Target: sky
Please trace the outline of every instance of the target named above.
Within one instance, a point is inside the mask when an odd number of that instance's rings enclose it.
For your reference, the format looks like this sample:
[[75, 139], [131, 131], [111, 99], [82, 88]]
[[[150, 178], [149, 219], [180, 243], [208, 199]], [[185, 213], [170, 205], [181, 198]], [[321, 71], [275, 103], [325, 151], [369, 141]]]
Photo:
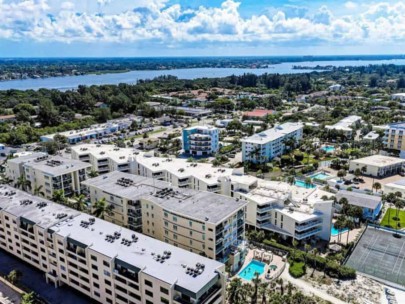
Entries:
[[80, 0], [0, 0], [0, 57], [135, 57], [164, 56], [232, 56], [323, 55], [377, 54], [403, 54], [405, 49], [405, 1], [283, 0]]

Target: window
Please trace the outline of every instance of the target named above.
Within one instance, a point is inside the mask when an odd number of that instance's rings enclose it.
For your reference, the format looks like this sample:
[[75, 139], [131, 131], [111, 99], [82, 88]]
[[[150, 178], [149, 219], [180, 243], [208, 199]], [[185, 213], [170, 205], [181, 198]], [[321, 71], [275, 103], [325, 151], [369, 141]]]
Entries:
[[112, 291], [108, 289], [105, 289], [105, 290], [107, 294], [112, 295]]
[[110, 281], [105, 279], [104, 281], [106, 285], [107, 285], [111, 286], [111, 282]]
[[189, 226], [192, 227], [192, 221], [189, 221]]
[[177, 226], [177, 225], [173, 225], [173, 228], [176, 232], [178, 227]]
[[100, 297], [100, 293], [96, 292], [94, 292], [94, 294], [96, 297]]
[[145, 294], [148, 296], [153, 298], [153, 292], [149, 291], [150, 290], [145, 290]]
[[106, 261], [103, 261], [103, 265], [107, 267], [110, 267], [110, 263]]
[[173, 234], [173, 237], [176, 241], [177, 239], [178, 238], [176, 234]]
[[146, 300], [146, 304], [154, 304], [154, 303], [148, 300]]
[[98, 271], [98, 267], [96, 265], [92, 264], [92, 269]]
[[92, 276], [93, 278], [98, 280], [99, 278], [99, 276], [98, 275], [93, 273]]
[[194, 235], [193, 234], [193, 232], [191, 231], [189, 231], [190, 236]]
[[160, 298], [161, 302], [161, 303], [165, 304], [169, 304], [169, 300], [165, 299], [167, 298], [162, 297]]
[[163, 287], [160, 287], [160, 292], [165, 294], [168, 295], [169, 294], [169, 290]]
[[104, 271], [104, 275], [110, 277], [111, 275], [109, 271], [105, 270]]
[[96, 288], [100, 288], [100, 285], [98, 283], [94, 282], [93, 281], [93, 286]]
[[91, 258], [93, 261], [97, 261], [97, 257], [93, 255], [91, 255]]
[[112, 304], [113, 302], [110, 298], [106, 298], [107, 303]]
[[173, 216], [173, 221], [177, 222], [177, 217], [175, 216]]
[[66, 269], [62, 264], [60, 267], [62, 271], [66, 271]]
[[150, 286], [148, 287], [153, 287], [153, 283], [151, 281], [145, 280], [145, 285]]

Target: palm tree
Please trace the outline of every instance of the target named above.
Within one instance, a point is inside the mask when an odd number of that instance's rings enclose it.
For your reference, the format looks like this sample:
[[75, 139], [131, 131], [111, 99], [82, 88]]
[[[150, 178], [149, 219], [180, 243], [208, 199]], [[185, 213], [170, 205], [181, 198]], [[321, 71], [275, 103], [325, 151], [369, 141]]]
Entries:
[[345, 228], [344, 227], [345, 217], [343, 216], [339, 216], [336, 221], [335, 220], [334, 226], [338, 231], [338, 243], [342, 242], [341, 241], [341, 235], [340, 231]]
[[295, 177], [293, 176], [288, 176], [287, 181], [290, 185], [293, 185], [295, 182]]
[[34, 187], [34, 195], [40, 196], [44, 197], [45, 195], [44, 191], [42, 191], [43, 185], [38, 186]]
[[94, 209], [92, 214], [99, 218], [104, 219], [105, 219], [105, 215], [111, 216], [115, 213], [113, 212], [114, 206], [112, 205], [107, 203], [106, 199], [105, 198], [99, 199], [101, 200], [96, 201], [93, 207], [93, 209]]
[[311, 181], [312, 181], [310, 177], [306, 177], [304, 181], [306, 187], [312, 186], [311, 185]]
[[81, 194], [77, 196], [72, 197], [75, 202], [73, 204], [74, 208], [79, 211], [83, 211], [87, 209], [87, 197], [83, 194]]
[[240, 303], [241, 292], [242, 284], [242, 280], [238, 277], [234, 278], [236, 279], [231, 280], [231, 281], [228, 286], [228, 289], [227, 300], [229, 304], [236, 304]]
[[306, 255], [305, 256], [305, 266], [307, 263], [307, 258], [308, 252], [311, 248], [312, 247], [308, 244], [305, 244], [304, 247]]
[[22, 272], [18, 270], [12, 270], [6, 277], [7, 280], [14, 285], [18, 283], [22, 276]]
[[268, 283], [266, 282], [261, 282], [259, 286], [259, 292], [258, 292], [261, 296], [261, 304], [266, 304], [267, 302], [267, 295]]
[[352, 229], [354, 229], [354, 224], [352, 220], [348, 219], [346, 219], [345, 223], [345, 227], [348, 228], [347, 233], [347, 238], [346, 245], [348, 245], [349, 241], [349, 234]]
[[258, 296], [258, 291], [259, 285], [261, 282], [260, 278], [259, 277], [259, 273], [256, 273], [254, 278], [252, 279], [253, 287], [254, 287], [253, 291], [253, 295], [251, 297], [251, 304], [257, 304]]
[[24, 175], [22, 175], [17, 179], [16, 186], [17, 188], [21, 188], [24, 191], [28, 190], [26, 189], [31, 189], [31, 182], [29, 180], [28, 181]]
[[91, 170], [88, 174], [88, 175], [90, 178], [94, 178], [98, 176], [99, 174], [99, 172], [95, 170]]
[[0, 182], [1, 184], [10, 185], [13, 181], [13, 180], [7, 176], [3, 174], [2, 173]]
[[358, 168], [356, 168], [354, 172], [354, 174], [357, 180], [361, 175], [362, 173], [360, 169]]
[[376, 191], [377, 192], [382, 188], [381, 184], [379, 182], [375, 182], [373, 185], [373, 187]]
[[313, 271], [311, 275], [312, 278], [313, 276], [316, 268], [316, 264], [317, 258], [316, 260], [317, 255], [319, 252], [318, 248], [315, 247], [313, 250], [314, 260], [314, 266]]
[[64, 191], [62, 190], [56, 190], [53, 192], [52, 199], [53, 201], [57, 203], [65, 205], [67, 204], [67, 200], [64, 194]]

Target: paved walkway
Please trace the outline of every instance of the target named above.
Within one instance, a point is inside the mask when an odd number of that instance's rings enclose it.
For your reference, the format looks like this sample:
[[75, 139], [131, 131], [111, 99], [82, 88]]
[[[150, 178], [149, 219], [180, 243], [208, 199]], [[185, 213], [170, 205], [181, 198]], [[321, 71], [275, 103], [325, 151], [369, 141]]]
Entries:
[[284, 271], [280, 276], [284, 281], [288, 281], [302, 290], [303, 293], [307, 295], [314, 295], [325, 300], [330, 302], [334, 304], [347, 304], [347, 303], [336, 298], [330, 295], [326, 292], [315, 288], [310, 284], [302, 280], [294, 278], [290, 275], [288, 270], [289, 268], [289, 264], [287, 264]]
[[67, 286], [63, 286], [58, 288], [54, 288], [54, 285], [46, 283], [45, 276], [42, 272], [0, 249], [0, 274], [4, 275], [8, 274], [12, 270], [20, 270], [23, 275], [21, 279], [21, 283], [38, 294], [50, 303], [55, 304], [82, 304], [95, 303], [90, 299], [71, 288]]

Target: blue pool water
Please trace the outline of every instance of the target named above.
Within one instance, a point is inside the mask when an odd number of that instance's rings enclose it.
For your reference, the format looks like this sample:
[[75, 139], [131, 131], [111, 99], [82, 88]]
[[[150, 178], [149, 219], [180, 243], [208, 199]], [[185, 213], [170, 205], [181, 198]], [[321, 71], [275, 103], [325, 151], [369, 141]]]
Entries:
[[333, 236], [337, 236], [338, 234], [346, 232], [348, 229], [349, 228], [345, 228], [341, 230], [336, 229], [332, 223], [331, 231], [331, 235]]
[[315, 174], [314, 174], [310, 176], [312, 178], [321, 180], [326, 179], [330, 177], [330, 175], [320, 172]]
[[328, 153], [330, 152], [334, 152], [335, 151], [335, 147], [331, 146], [323, 146], [321, 149]]
[[296, 186], [301, 187], [308, 189], [312, 189], [316, 187], [314, 184], [306, 184], [305, 181], [297, 180], [296, 179], [295, 184]]
[[263, 274], [263, 273], [265, 269], [265, 264], [256, 260], [252, 260], [239, 274], [239, 278], [240, 276], [241, 278], [249, 281], [253, 279], [254, 278], [256, 273], [260, 274], [259, 275]]

